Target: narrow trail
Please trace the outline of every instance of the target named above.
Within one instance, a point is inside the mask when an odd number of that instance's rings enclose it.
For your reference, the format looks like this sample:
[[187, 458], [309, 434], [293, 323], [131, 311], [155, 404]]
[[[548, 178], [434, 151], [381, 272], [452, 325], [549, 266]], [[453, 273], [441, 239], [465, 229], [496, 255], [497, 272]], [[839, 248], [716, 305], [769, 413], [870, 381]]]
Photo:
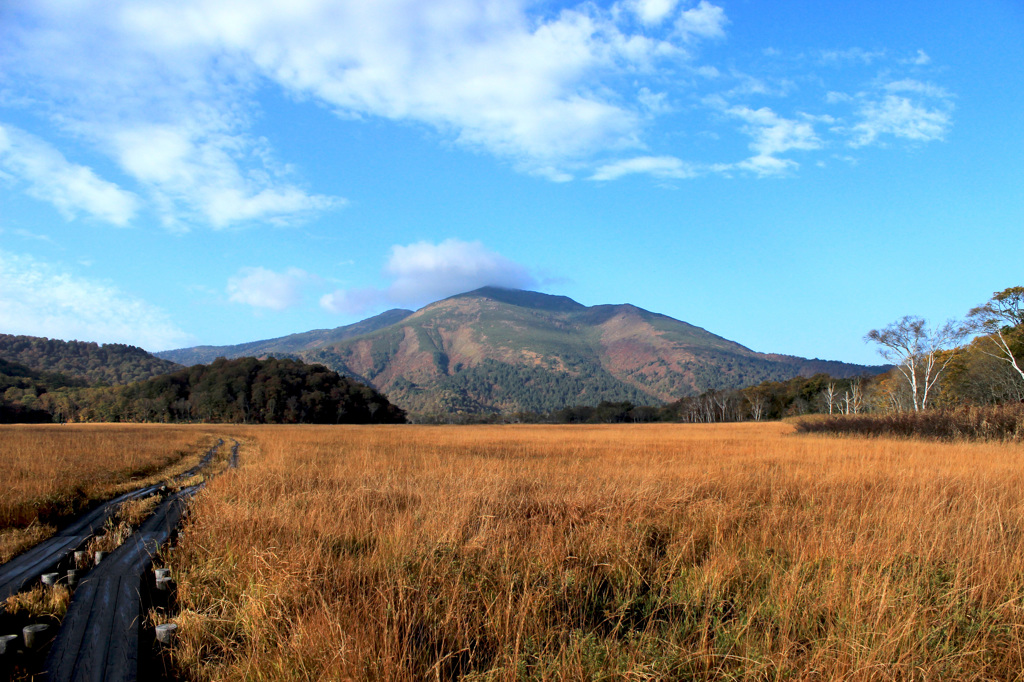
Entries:
[[131, 537], [87, 575], [78, 587], [44, 666], [47, 679], [80, 682], [115, 682], [137, 680], [139, 665], [139, 645], [142, 614], [143, 573], [152, 565], [152, 558], [169, 539], [179, 523], [188, 500], [201, 486], [193, 486], [168, 497]]

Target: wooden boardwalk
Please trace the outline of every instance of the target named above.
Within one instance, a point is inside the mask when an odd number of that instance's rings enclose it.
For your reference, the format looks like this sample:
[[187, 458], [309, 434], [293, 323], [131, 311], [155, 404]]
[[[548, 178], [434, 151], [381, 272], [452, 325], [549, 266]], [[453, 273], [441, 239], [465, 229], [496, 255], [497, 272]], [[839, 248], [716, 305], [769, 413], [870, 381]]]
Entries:
[[163, 544], [167, 542], [180, 521], [188, 500], [201, 486], [194, 486], [169, 496], [126, 542], [106, 558], [83, 579], [75, 592], [59, 633], [51, 648], [44, 667], [44, 678], [60, 682], [129, 682], [138, 679], [141, 622], [143, 617], [142, 608], [143, 574], [151, 566], [152, 558]]
[[104, 527], [107, 520], [112, 517], [123, 502], [146, 497], [157, 492], [161, 485], [152, 485], [120, 496], [103, 504], [78, 519], [55, 535], [0, 566], [0, 602], [38, 583], [42, 574], [55, 571], [63, 564], [70, 564], [70, 557], [74, 551], [84, 548], [89, 539]]

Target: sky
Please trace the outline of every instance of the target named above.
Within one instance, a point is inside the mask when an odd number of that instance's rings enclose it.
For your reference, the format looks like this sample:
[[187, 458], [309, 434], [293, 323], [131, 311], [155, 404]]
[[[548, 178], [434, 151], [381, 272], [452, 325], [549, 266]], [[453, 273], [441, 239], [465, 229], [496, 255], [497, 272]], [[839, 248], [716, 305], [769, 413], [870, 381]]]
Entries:
[[0, 5], [0, 332], [137, 345], [153, 351], [204, 344], [231, 344], [344, 325], [395, 307], [410, 308], [488, 284], [571, 296], [583, 304], [627, 303], [675, 317], [760, 351], [873, 364], [881, 361], [863, 335], [911, 313], [940, 324], [1024, 279], [1024, 2], [980, 0], [971, 3], [791, 0], [622, 0], [578, 3], [523, 0], [4, 0]]

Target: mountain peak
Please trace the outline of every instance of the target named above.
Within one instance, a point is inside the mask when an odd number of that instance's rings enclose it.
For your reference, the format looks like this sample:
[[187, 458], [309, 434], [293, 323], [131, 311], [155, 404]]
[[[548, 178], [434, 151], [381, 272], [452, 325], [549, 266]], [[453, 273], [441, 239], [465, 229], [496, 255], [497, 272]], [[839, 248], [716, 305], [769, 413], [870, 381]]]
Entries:
[[475, 290], [453, 296], [447, 300], [465, 298], [483, 298], [520, 307], [556, 312], [574, 312], [585, 310], [585, 306], [568, 297], [531, 291], [490, 286], [486, 286]]

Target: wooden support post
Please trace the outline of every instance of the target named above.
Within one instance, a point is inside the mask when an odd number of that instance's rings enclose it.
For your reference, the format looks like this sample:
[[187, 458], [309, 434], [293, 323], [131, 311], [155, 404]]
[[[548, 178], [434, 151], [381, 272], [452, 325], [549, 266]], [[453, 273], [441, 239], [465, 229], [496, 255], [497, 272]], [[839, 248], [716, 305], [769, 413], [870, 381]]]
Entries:
[[46, 635], [51, 626], [47, 624], [32, 624], [24, 627], [22, 631], [25, 647], [29, 651], [33, 650], [43, 645], [46, 641]]
[[17, 635], [4, 635], [0, 637], [0, 656], [9, 656], [15, 654], [17, 647], [17, 643], [21, 638]]
[[156, 640], [161, 644], [165, 646], [170, 646], [175, 642], [178, 625], [174, 623], [156, 625]]

